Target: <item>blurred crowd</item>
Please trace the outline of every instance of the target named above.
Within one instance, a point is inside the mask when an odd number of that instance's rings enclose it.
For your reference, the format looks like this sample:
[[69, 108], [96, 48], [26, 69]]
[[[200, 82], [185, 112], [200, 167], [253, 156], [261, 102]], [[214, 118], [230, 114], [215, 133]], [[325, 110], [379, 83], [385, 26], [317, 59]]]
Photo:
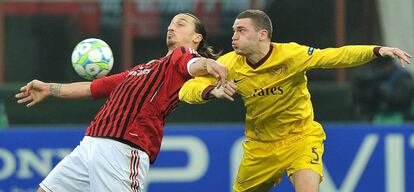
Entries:
[[390, 58], [379, 60], [368, 70], [356, 77], [353, 84], [353, 115], [360, 120], [369, 121], [379, 124], [399, 124], [414, 119], [414, 80], [411, 74], [403, 68], [401, 68], [397, 62]]

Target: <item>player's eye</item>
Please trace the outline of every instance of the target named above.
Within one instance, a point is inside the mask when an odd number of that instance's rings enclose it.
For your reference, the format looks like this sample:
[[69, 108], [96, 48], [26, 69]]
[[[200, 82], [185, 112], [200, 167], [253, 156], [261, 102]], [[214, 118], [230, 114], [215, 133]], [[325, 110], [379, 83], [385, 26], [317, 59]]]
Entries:
[[176, 24], [179, 26], [185, 26], [185, 23], [183, 22], [177, 22]]

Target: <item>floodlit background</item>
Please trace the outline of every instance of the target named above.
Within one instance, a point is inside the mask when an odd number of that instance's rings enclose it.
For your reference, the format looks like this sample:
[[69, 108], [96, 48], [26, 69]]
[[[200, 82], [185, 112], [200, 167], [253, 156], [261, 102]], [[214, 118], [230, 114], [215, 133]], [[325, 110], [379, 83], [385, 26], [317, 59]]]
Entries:
[[[33, 79], [49, 82], [66, 82], [83, 81], [74, 71], [71, 64], [71, 53], [76, 44], [84, 39], [93, 37], [105, 40], [111, 46], [115, 59], [111, 75], [166, 54], [165, 37], [168, 24], [174, 15], [181, 12], [191, 12], [204, 21], [208, 34], [208, 41], [218, 50], [231, 51], [232, 24], [237, 14], [246, 9], [261, 9], [269, 15], [273, 22], [273, 42], [293, 42], [318, 48], [338, 47], [344, 45], [369, 44], [399, 47], [414, 55], [414, 1], [409, 0], [238, 0], [0, 0], [0, 191], [33, 191], [41, 180], [60, 159], [77, 144], [87, 126], [104, 101], [70, 101], [50, 99], [29, 109], [17, 104], [14, 95], [22, 85]], [[407, 73], [414, 76], [414, 64], [410, 65], [400, 73], [393, 60], [374, 61], [353, 69], [313, 70], [308, 72], [309, 85], [315, 112], [315, 119], [324, 124], [328, 135], [325, 157], [329, 172], [322, 189], [326, 191], [409, 191], [410, 187], [407, 181], [414, 179], [413, 166], [405, 165], [414, 159], [414, 82], [413, 78], [395, 84], [397, 75]], [[239, 148], [243, 133], [244, 108], [241, 99], [237, 97], [236, 103], [215, 100], [205, 105], [195, 105], [182, 104], [167, 120], [165, 147], [151, 173], [148, 191], [229, 191], [241, 152]], [[201, 142], [197, 149], [207, 153], [207, 157], [191, 154], [192, 148], [167, 148], [175, 143], [177, 135], [197, 139]], [[343, 164], [338, 163], [337, 148], [349, 154]], [[180, 169], [175, 170], [178, 176], [166, 171], [168, 167], [182, 167], [181, 173], [188, 176], [180, 180]], [[282, 184], [281, 191], [293, 191], [287, 182]], [[178, 164], [164, 163], [172, 157]], [[192, 155], [202, 164], [192, 164]], [[75, 137], [64, 138], [67, 132]], [[63, 137], [52, 142], [51, 137]], [[221, 156], [217, 156], [216, 150], [220, 150]], [[378, 185], [377, 179], [385, 184]]]

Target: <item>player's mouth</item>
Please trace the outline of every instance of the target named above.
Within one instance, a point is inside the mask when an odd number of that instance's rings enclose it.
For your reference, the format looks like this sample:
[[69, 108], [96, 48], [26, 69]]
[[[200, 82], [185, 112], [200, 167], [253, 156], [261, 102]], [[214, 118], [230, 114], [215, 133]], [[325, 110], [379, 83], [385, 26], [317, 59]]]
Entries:
[[236, 44], [232, 43], [232, 47], [233, 49], [237, 49], [238, 46]]

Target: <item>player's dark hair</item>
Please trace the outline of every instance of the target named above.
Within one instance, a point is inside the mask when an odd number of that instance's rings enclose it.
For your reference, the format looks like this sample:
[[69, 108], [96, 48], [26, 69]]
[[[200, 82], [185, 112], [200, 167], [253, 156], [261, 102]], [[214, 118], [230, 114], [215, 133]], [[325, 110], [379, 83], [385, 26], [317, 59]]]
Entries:
[[216, 59], [221, 55], [221, 51], [217, 53], [214, 53], [214, 49], [213, 46], [208, 45], [207, 42], [207, 33], [204, 26], [200, 20], [195, 16], [193, 14], [187, 13], [183, 13], [193, 18], [194, 18], [195, 30], [195, 32], [202, 35], [202, 40], [198, 46], [197, 51], [200, 55], [207, 58]]
[[248, 10], [241, 12], [236, 19], [239, 19], [248, 18], [252, 20], [256, 30], [260, 30], [264, 29], [268, 31], [268, 38], [271, 39], [273, 30], [272, 25], [271, 19], [269, 17], [266, 13], [260, 10]]

